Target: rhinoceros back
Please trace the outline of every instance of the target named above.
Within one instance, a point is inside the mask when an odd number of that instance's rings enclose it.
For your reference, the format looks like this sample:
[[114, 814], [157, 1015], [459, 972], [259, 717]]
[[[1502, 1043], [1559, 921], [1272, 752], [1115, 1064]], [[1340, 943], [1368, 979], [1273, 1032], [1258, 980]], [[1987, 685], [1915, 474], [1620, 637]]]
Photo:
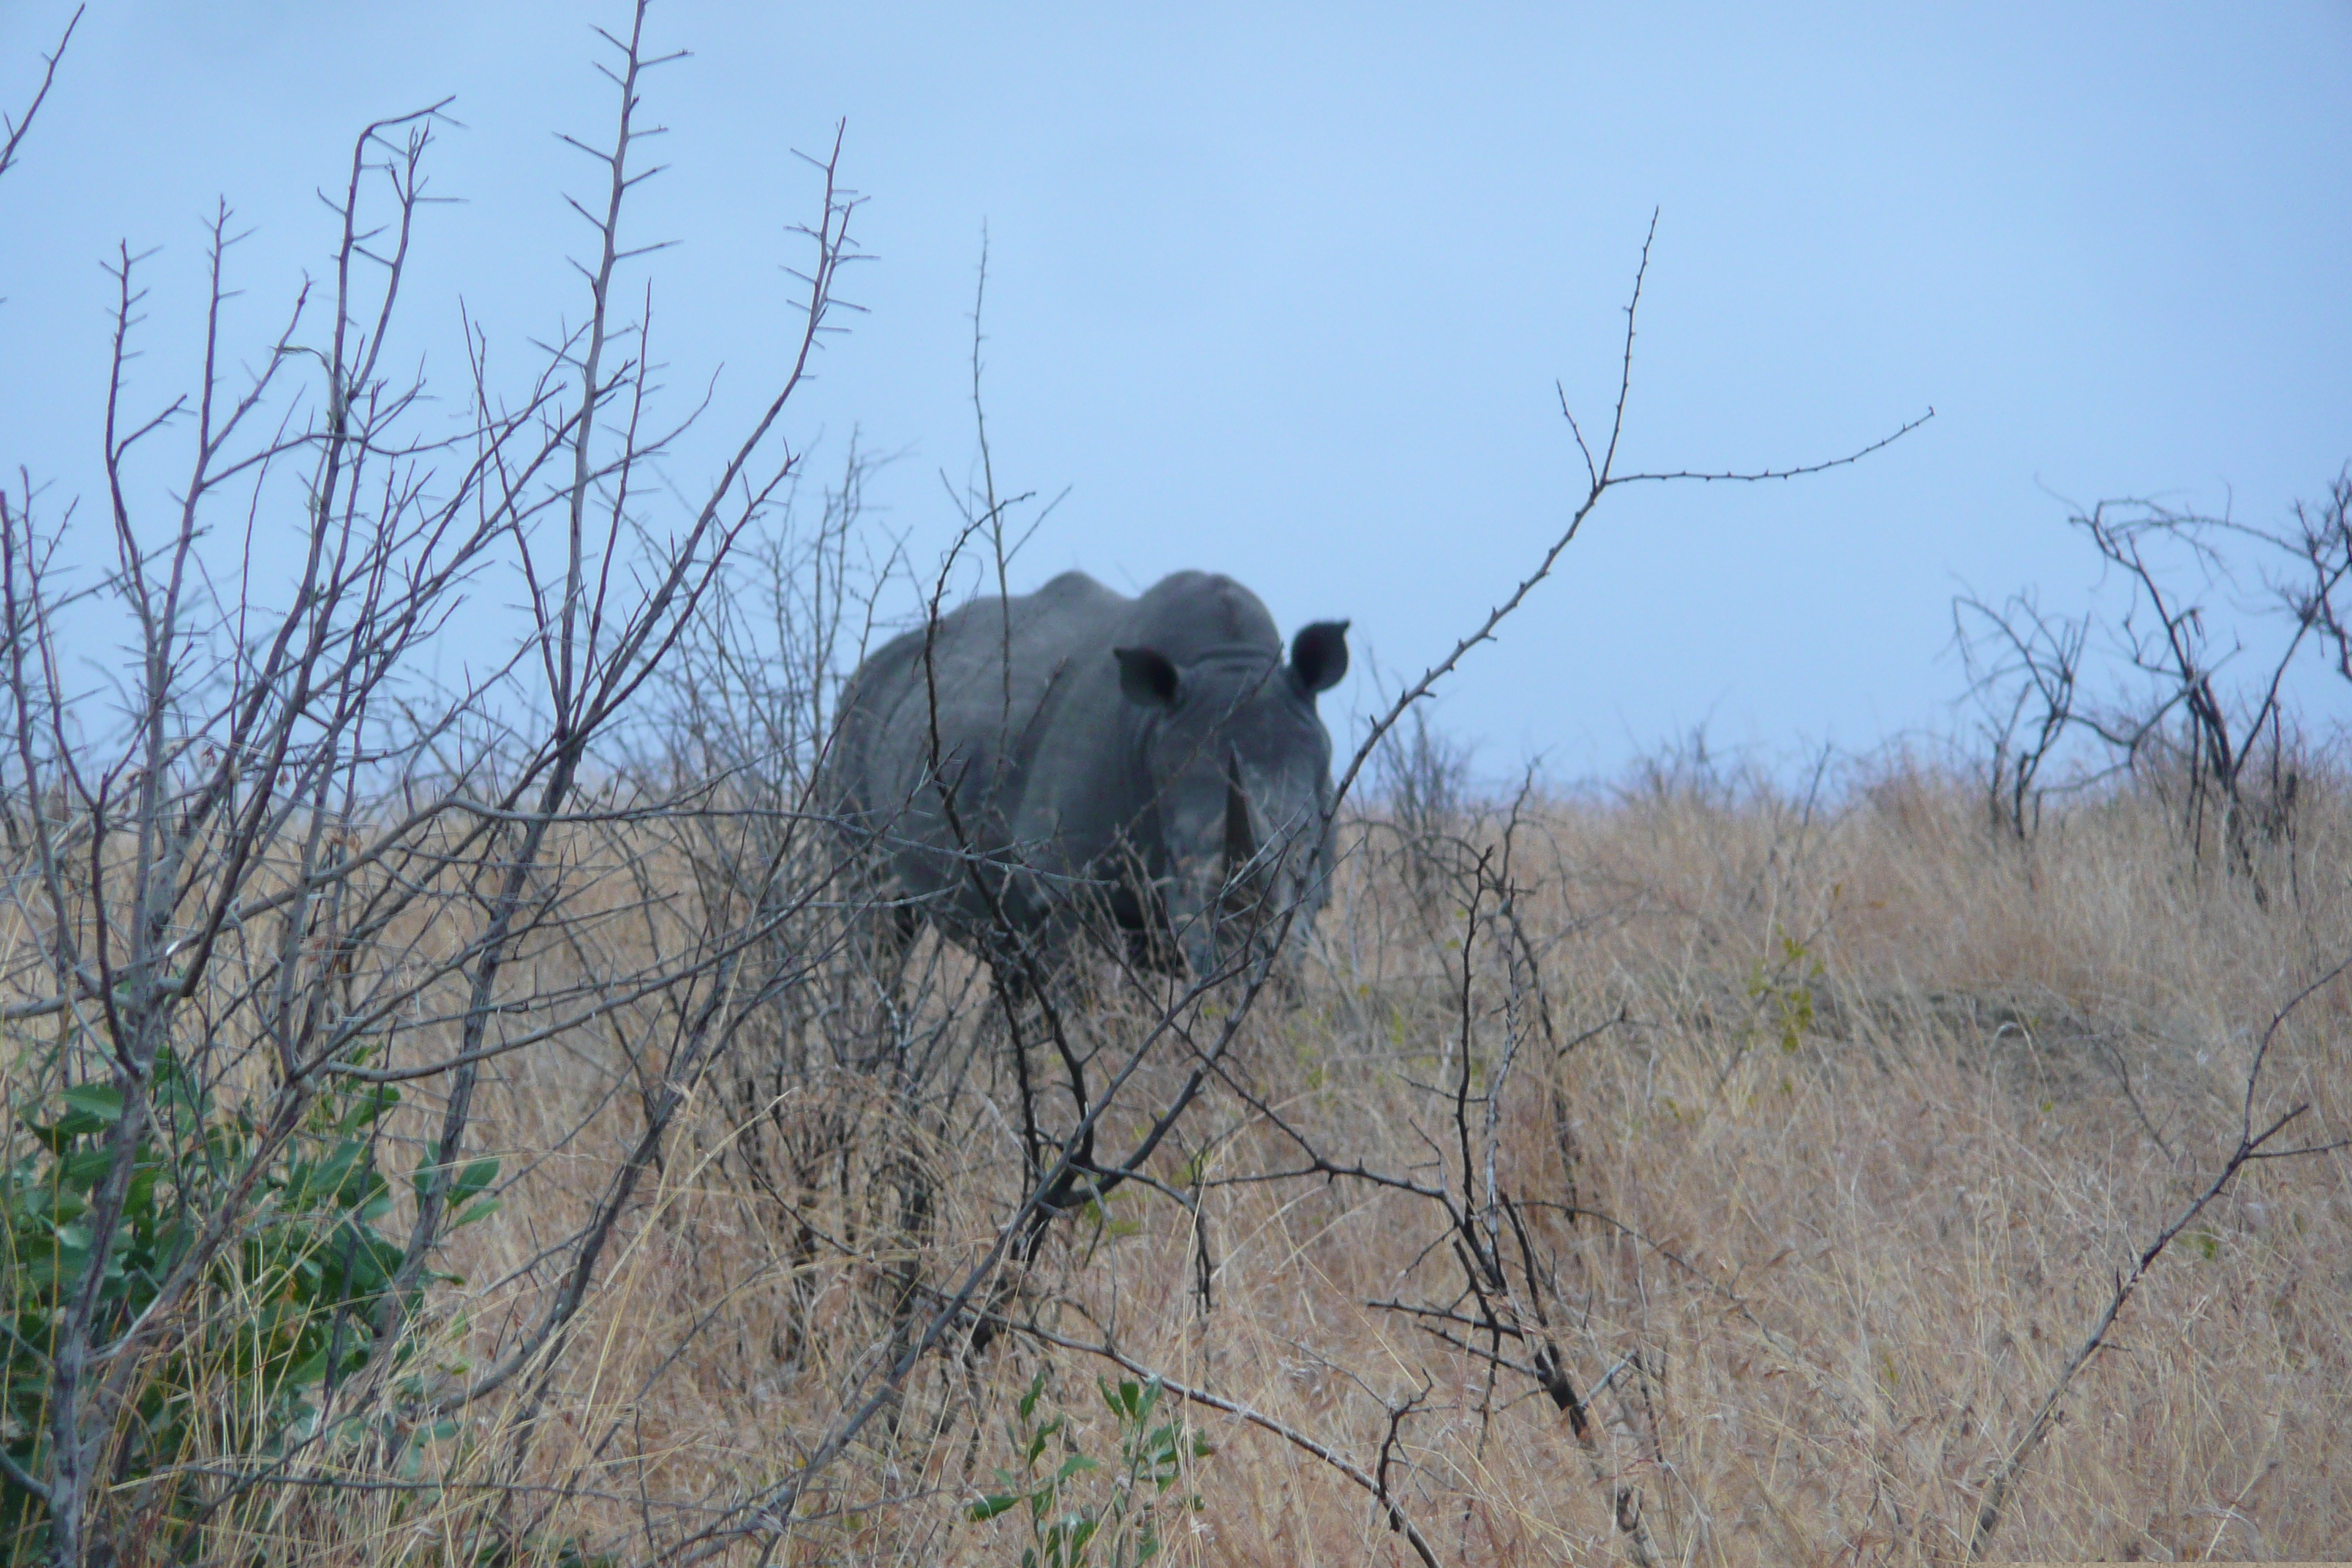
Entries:
[[[1071, 571], [1028, 595], [976, 600], [882, 647], [862, 664], [845, 691], [840, 730], [827, 772], [829, 802], [850, 835], [908, 894], [935, 901], [933, 911], [965, 924], [989, 915], [971, 868], [1023, 868], [1061, 877], [1078, 875], [1100, 849], [1103, 834], [1136, 807], [1116, 763], [1117, 732], [1124, 720], [1110, 649], [1135, 605], [1081, 573]], [[1045, 889], [1007, 889], [1024, 909], [1035, 904]]]

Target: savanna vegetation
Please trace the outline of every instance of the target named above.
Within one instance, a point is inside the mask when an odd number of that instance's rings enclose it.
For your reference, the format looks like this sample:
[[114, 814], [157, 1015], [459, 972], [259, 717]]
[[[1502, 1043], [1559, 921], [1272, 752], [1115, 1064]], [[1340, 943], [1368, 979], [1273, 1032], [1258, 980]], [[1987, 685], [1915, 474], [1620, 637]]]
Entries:
[[[456, 431], [397, 351], [435, 111], [366, 128], [345, 171], [331, 275], [259, 349], [211, 335], [184, 399], [133, 405], [142, 258], [123, 250], [104, 500], [75, 513], [27, 473], [1, 496], [0, 1063], [7, 1100], [0, 1552], [8, 1562], [426, 1563], [1853, 1563], [2332, 1557], [2352, 1535], [2352, 1168], [2345, 1159], [2352, 795], [2339, 735], [2285, 699], [2296, 676], [2351, 680], [2340, 587], [2352, 561], [2347, 480], [2272, 531], [2121, 504], [2074, 521], [2133, 595], [2109, 623], [2019, 596], [1956, 607], [1979, 730], [1795, 772], [1724, 763], [1695, 742], [1605, 784], [1479, 784], [1423, 701], [1543, 581], [1613, 487], [1622, 395], [1552, 550], [1465, 639], [1343, 746], [1339, 876], [1296, 974], [1245, 953], [1207, 977], [1137, 971], [1117, 943], [1041, 991], [925, 935], [903, 956], [869, 940], [886, 899], [839, 862], [817, 787], [839, 688], [893, 590], [939, 609], [971, 563], [1001, 582], [1016, 509], [985, 467], [945, 563], [910, 563], [865, 526], [858, 453], [820, 479], [788, 437], [791, 399], [835, 310], [856, 205], [829, 149], [798, 275], [805, 329], [705, 492], [654, 482], [682, 428], [644, 368], [652, 316], [626, 281], [649, 49], [642, 5], [606, 58], [620, 100], [587, 165], [584, 315], [518, 384], [474, 337]], [[456, 689], [432, 677], [433, 638], [492, 589], [526, 607], [510, 659]], [[251, 530], [297, 541], [284, 581], [239, 574]], [[127, 647], [117, 685], [92, 691], [75, 647]], [[2247, 633], [2223, 633], [2215, 583], [2237, 571]], [[231, 214], [211, 254], [215, 302], [235, 285]]]

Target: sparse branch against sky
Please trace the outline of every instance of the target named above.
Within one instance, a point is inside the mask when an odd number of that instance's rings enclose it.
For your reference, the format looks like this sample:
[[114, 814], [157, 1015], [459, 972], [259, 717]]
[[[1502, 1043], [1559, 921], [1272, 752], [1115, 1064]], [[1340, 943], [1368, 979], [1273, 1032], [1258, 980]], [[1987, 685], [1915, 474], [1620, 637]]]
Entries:
[[[1382, 668], [1423, 668], [1558, 531], [1583, 475], [1552, 390], [1595, 409], [1613, 392], [1622, 290], [1653, 208], [1661, 209], [1622, 466], [1756, 469], [1858, 447], [1932, 404], [1937, 421], [1873, 460], [1794, 486], [1629, 490], [1507, 636], [1469, 660], [1439, 714], [1497, 772], [1535, 752], [1574, 775], [1706, 721], [1721, 742], [1776, 748], [1948, 726], [1965, 676], [1944, 648], [1957, 587], [2068, 603], [2095, 582], [2056, 499], [2133, 494], [2274, 523], [2352, 458], [2352, 297], [2340, 270], [2352, 241], [2352, 11], [2316, 2], [2244, 11], [2178, 6], [1979, 7], [1933, 16], [1858, 7], [1493, 8], [1470, 16], [1186, 8], [1181, 20], [1065, 8], [677, 6], [655, 13], [665, 47], [693, 50], [650, 89], [672, 172], [643, 190], [644, 242], [673, 240], [661, 281], [668, 356], [697, 378], [724, 359], [716, 398], [750, 398], [797, 340], [772, 274], [813, 176], [787, 150], [827, 148], [842, 118], [873, 263], [855, 279], [856, 331], [817, 355], [810, 405], [835, 437], [918, 457], [876, 476], [869, 505], [916, 546], [952, 530], [935, 477], [970, 463], [968, 310], [983, 222], [990, 238], [989, 416], [1001, 483], [1069, 497], [1011, 569], [1016, 590], [1075, 563], [1119, 586], [1191, 565], [1227, 570], [1260, 589], [1285, 625], [1344, 615]], [[509, 343], [565, 326], [533, 284], [577, 237], [560, 205], [590, 15], [560, 4], [307, 10], [247, 0], [214, 6], [94, 4], [9, 179], [0, 246], [0, 425], [56, 493], [96, 495], [109, 254], [150, 247], [152, 384], [201, 349], [176, 337], [204, 284], [204, 222], [225, 195], [252, 236], [230, 254], [235, 310], [277, 315], [334, 239], [315, 197], [358, 123], [454, 93], [436, 178], [432, 254], [412, 279], [425, 334], [385, 351], [464, 365], [458, 304]], [[1, 98], [24, 100], [73, 5], [38, 0], [0, 13]], [[689, 449], [672, 478], [690, 490], [725, 460]]]

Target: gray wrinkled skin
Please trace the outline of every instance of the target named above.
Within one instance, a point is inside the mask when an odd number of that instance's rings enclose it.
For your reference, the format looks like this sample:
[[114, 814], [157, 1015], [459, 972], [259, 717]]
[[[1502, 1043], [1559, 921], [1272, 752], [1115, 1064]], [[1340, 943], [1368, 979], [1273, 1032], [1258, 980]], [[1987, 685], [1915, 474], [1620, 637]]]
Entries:
[[926, 917], [963, 945], [1035, 978], [1061, 963], [1083, 931], [1106, 933], [1145, 966], [1204, 977], [1244, 954], [1252, 937], [1296, 904], [1288, 942], [1298, 945], [1328, 893], [1331, 743], [1314, 700], [1346, 672], [1345, 623], [1318, 623], [1300, 631], [1287, 658], [1272, 618], [1254, 594], [1224, 575], [1180, 572], [1132, 600], [1072, 571], [1026, 596], [977, 600], [875, 651], [851, 679], [827, 774], [828, 798], [849, 843], [899, 906], [902, 934]]

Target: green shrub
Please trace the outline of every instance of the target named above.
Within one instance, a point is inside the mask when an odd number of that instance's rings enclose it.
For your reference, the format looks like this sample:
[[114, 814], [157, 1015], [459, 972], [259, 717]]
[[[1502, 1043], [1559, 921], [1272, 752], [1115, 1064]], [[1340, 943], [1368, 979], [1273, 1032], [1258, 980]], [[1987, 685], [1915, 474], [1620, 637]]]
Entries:
[[1181, 1414], [1153, 1424], [1164, 1390], [1157, 1376], [1147, 1383], [1096, 1381], [1118, 1433], [1119, 1465], [1104, 1481], [1087, 1480], [1103, 1468], [1078, 1447], [1078, 1429], [1065, 1412], [1036, 1419], [1049, 1373], [1041, 1371], [1017, 1402], [1015, 1418], [1007, 1425], [1020, 1468], [997, 1469], [1000, 1490], [970, 1506], [968, 1517], [980, 1522], [1024, 1508], [1031, 1537], [1021, 1556], [1022, 1568], [1141, 1568], [1162, 1550], [1161, 1521], [1168, 1513], [1197, 1510], [1201, 1499], [1190, 1489], [1169, 1496], [1185, 1478], [1185, 1461], [1213, 1452], [1207, 1441], [1191, 1431]]
[[[378, 1163], [379, 1121], [400, 1100], [396, 1089], [335, 1079], [310, 1103], [299, 1130], [265, 1164], [256, 1191], [243, 1199], [236, 1244], [226, 1247], [176, 1310], [184, 1321], [157, 1338], [114, 1422], [108, 1470], [115, 1484], [156, 1479], [133, 1505], [160, 1523], [192, 1521], [198, 1490], [180, 1485], [172, 1467], [205, 1462], [234, 1468], [288, 1457], [296, 1447], [362, 1436], [356, 1416], [324, 1433], [317, 1426], [324, 1394], [360, 1369], [377, 1348], [379, 1322], [399, 1326], [417, 1301], [415, 1287], [385, 1313], [404, 1247], [382, 1227], [394, 1199]], [[89, 1343], [113, 1344], [156, 1305], [161, 1289], [216, 1214], [241, 1201], [232, 1189], [262, 1150], [261, 1129], [163, 1049], [151, 1078], [151, 1112], [133, 1147], [128, 1196], [104, 1259], [93, 1260], [87, 1215], [113, 1160], [109, 1142], [124, 1112], [119, 1086], [88, 1081], [11, 1109], [17, 1134], [0, 1178], [7, 1265], [0, 1299], [8, 1331], [0, 1446], [23, 1473], [47, 1474], [52, 1349], [70, 1301], [93, 1266], [101, 1270]], [[14, 1562], [39, 1550], [41, 1502], [11, 1479], [0, 1488], [0, 1561]], [[459, 1224], [490, 1212], [497, 1161], [476, 1160], [457, 1181]], [[28, 1042], [16, 1041], [19, 1066], [33, 1066]]]

